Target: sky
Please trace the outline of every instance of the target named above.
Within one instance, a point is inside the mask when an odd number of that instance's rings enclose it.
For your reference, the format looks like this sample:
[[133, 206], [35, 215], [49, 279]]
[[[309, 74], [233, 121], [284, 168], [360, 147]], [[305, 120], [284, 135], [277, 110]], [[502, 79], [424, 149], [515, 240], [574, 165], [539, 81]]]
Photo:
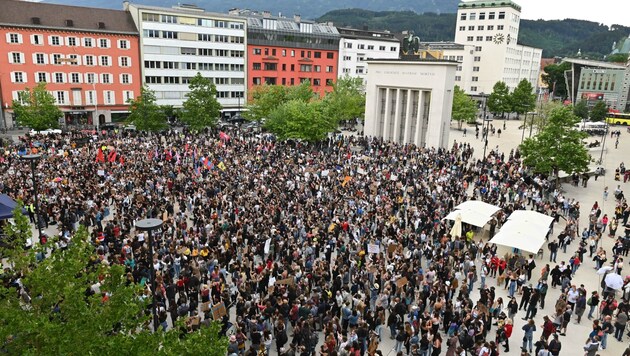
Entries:
[[580, 0], [513, 0], [521, 6], [521, 18], [531, 20], [535, 20], [542, 19], [546, 20], [571, 18], [596, 22], [608, 25], [617, 24], [626, 26], [630, 26], [630, 18], [628, 15], [630, 11], [630, 2], [627, 0], [598, 0], [594, 1]]

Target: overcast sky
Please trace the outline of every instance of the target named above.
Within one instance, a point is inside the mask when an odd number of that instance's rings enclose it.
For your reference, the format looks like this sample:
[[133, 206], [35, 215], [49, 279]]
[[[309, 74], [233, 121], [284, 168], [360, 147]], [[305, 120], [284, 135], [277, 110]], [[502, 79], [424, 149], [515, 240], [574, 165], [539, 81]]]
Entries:
[[591, 21], [605, 24], [607, 25], [618, 24], [626, 26], [630, 26], [630, 2], [627, 0], [599, 0], [591, 2], [584, 0], [513, 0], [522, 7], [521, 14], [521, 18], [532, 20], [544, 19], [546, 20], [571, 18]]

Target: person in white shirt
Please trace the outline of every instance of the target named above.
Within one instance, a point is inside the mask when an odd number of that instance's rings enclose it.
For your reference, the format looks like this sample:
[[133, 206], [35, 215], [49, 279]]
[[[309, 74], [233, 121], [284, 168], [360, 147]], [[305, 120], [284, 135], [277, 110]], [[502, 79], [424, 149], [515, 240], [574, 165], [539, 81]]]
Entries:
[[573, 310], [578, 297], [579, 297], [579, 293], [577, 290], [575, 285], [572, 285], [570, 289], [568, 290], [567, 295], [567, 303], [571, 308]]

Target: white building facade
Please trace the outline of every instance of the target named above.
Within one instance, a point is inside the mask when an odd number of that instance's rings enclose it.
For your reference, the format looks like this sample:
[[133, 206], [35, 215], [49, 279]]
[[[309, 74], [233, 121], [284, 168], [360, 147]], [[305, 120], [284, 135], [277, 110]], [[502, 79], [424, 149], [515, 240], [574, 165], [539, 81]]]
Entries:
[[499, 2], [476, 0], [459, 3], [458, 8], [455, 36], [455, 42], [459, 44], [472, 45], [474, 49], [472, 71], [471, 75], [462, 76], [460, 85], [468, 94], [475, 95], [483, 93], [490, 94], [495, 83], [503, 80], [511, 90], [523, 79], [527, 79], [536, 89], [542, 54], [542, 49], [525, 46], [517, 44], [519, 34], [520, 16], [521, 7], [512, 1], [508, 0]]
[[454, 82], [457, 62], [437, 60], [372, 60], [368, 61], [370, 69], [367, 76], [367, 88], [365, 118], [365, 135], [377, 137], [402, 144], [410, 143], [422, 147], [441, 147], [446, 148], [448, 144], [452, 106]]
[[198, 73], [207, 78], [211, 78], [216, 85], [218, 102], [223, 106], [223, 117], [235, 116], [245, 104], [247, 83], [246, 79], [247, 55], [246, 20], [235, 16], [205, 12], [204, 10], [193, 6], [184, 5], [172, 8], [165, 8], [125, 3], [125, 9], [131, 14], [140, 34], [143, 82], [156, 94], [157, 104], [181, 107], [186, 98], [190, 79]]
[[361, 30], [346, 28], [337, 28], [341, 36], [339, 47], [339, 66], [338, 75], [340, 78], [346, 76], [361, 78], [366, 83], [368, 70], [366, 62], [370, 59], [395, 59], [399, 58], [400, 42], [392, 33], [384, 32]]

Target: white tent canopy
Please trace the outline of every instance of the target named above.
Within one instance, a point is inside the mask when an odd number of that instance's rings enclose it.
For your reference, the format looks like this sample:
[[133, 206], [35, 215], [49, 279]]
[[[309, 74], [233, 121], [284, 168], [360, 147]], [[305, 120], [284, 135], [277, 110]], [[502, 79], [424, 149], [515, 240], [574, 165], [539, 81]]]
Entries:
[[516, 248], [536, 254], [546, 241], [546, 236], [549, 229], [522, 221], [509, 220], [501, 227], [500, 231], [488, 242]]
[[517, 221], [535, 225], [539, 226], [548, 230], [552, 223], [554, 219], [552, 217], [530, 210], [517, 210], [512, 212], [508, 218], [508, 221]]
[[495, 213], [499, 211], [499, 207], [480, 201], [470, 200], [456, 206], [454, 211], [448, 214], [445, 218], [446, 219], [455, 221], [459, 214], [461, 217], [461, 221], [467, 224], [479, 227], [485, 226]]

